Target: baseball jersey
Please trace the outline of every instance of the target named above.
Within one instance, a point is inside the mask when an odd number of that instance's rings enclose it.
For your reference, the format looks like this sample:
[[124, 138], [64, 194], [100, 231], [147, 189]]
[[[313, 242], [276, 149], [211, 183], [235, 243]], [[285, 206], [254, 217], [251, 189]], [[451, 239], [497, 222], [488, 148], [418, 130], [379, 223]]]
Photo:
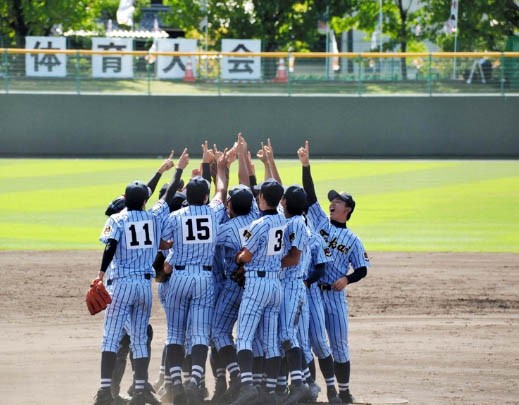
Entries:
[[286, 218], [282, 215], [278, 213], [274, 214], [264, 215], [258, 219], [252, 222], [249, 230], [246, 235], [244, 246], [253, 256], [250, 262], [245, 264], [245, 271], [263, 271], [280, 273], [282, 255], [285, 251], [284, 246], [284, 234], [286, 226]]
[[287, 223], [285, 235], [285, 255], [289, 252], [291, 248], [295, 247], [297, 250], [301, 251], [301, 255], [299, 263], [297, 265], [283, 268], [281, 274], [281, 279], [288, 278], [292, 279], [301, 278], [304, 276], [304, 256], [307, 255], [307, 248], [310, 237], [310, 230], [307, 226], [303, 217], [298, 215], [287, 218]]
[[145, 211], [129, 210], [131, 211], [124, 210], [117, 214], [110, 216], [107, 220], [104, 228], [100, 237], [100, 241], [106, 244], [110, 238], [118, 242], [115, 255], [110, 265], [110, 275], [111, 279], [133, 276], [142, 276], [146, 274], [155, 274], [152, 265], [157, 251], [158, 251], [163, 230], [163, 222], [169, 213], [169, 207], [165, 201], [160, 200], [150, 209]]
[[173, 246], [166, 260], [171, 264], [180, 265], [212, 265], [214, 256], [217, 237], [217, 229], [220, 223], [224, 220], [225, 212], [225, 207], [221, 202], [215, 201], [208, 205], [191, 205], [170, 214], [169, 219], [166, 224], [163, 238], [169, 240], [173, 240]]
[[370, 266], [369, 259], [362, 243], [358, 237], [349, 229], [345, 227], [338, 227], [332, 224], [317, 201], [309, 207], [307, 214], [316, 230], [323, 238], [326, 242], [329, 249], [328, 254], [333, 260], [326, 264], [325, 273], [321, 281], [326, 284], [332, 284], [341, 277], [347, 275], [350, 265], [355, 269], [363, 266], [367, 268]]
[[258, 219], [258, 212], [254, 211], [250, 211], [252, 212], [246, 215], [241, 215], [233, 218], [221, 226], [218, 233], [217, 243], [223, 250], [224, 260], [226, 264], [225, 274], [228, 278], [232, 270], [236, 268], [234, 261], [235, 256], [242, 248], [245, 242], [248, 230], [254, 220]]

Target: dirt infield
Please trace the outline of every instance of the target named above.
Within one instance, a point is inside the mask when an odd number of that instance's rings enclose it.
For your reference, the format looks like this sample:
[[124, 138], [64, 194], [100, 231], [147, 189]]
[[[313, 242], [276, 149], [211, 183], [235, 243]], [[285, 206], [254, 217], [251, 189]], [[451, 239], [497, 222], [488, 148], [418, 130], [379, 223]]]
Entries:
[[[366, 279], [348, 288], [351, 321], [350, 334], [352, 365], [351, 387], [355, 396], [368, 401], [380, 401], [393, 398], [406, 399], [412, 404], [519, 404], [519, 254], [371, 253], [373, 267]], [[6, 404], [90, 404], [99, 384], [100, 350], [103, 316], [89, 316], [84, 301], [84, 294], [91, 279], [95, 277], [101, 258], [101, 252], [68, 252], [0, 252], [0, 265], [3, 283], [0, 293], [3, 309], [0, 313], [0, 402]], [[152, 323], [155, 330], [149, 380], [154, 381], [158, 372], [161, 350], [165, 335], [165, 317], [157, 299], [154, 304]], [[213, 390], [213, 380], [208, 376], [208, 389]], [[130, 381], [128, 372], [122, 387], [127, 387]]]

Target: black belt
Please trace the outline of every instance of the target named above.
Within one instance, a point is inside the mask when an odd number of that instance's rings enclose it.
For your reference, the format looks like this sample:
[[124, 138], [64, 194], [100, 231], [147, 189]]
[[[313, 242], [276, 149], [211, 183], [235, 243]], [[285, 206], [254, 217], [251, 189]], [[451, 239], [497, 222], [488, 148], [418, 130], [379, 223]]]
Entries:
[[[146, 274], [144, 274], [144, 279], [149, 280], [151, 279], [152, 275], [148, 273]], [[113, 281], [113, 279], [110, 279], [106, 281], [107, 286], [108, 286], [112, 285]]]
[[258, 271], [256, 272], [258, 277], [262, 278], [266, 276], [266, 271]]
[[328, 284], [318, 284], [318, 288], [322, 291], [330, 291], [332, 290], [332, 286]]
[[[176, 265], [174, 266], [176, 270], [184, 270], [186, 269], [186, 265]], [[212, 271], [212, 266], [210, 265], [203, 265], [202, 268], [203, 270], [208, 271]]]

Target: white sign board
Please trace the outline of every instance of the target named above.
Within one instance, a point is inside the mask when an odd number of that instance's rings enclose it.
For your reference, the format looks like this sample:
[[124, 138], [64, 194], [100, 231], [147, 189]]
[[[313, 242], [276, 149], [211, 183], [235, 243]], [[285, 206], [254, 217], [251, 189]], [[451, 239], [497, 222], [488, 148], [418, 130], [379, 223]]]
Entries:
[[119, 55], [110, 52], [119, 51], [133, 51], [133, 40], [130, 38], [105, 38], [97, 37], [92, 39], [92, 50], [98, 52], [102, 52], [103, 54], [92, 55], [92, 76], [99, 78], [133, 78], [133, 56], [129, 55]]
[[226, 56], [222, 57], [221, 68], [221, 75], [223, 79], [250, 80], [261, 79], [261, 57], [255, 57], [245, 56], [249, 53], [261, 52], [261, 40], [244, 39], [240, 40], [234, 39], [222, 39], [222, 52], [237, 52], [243, 54], [243, 56]]
[[[158, 55], [156, 67], [157, 78], [164, 79], [180, 79], [184, 78], [188, 65], [190, 62], [193, 77], [196, 77], [196, 61], [197, 57], [183, 56], [164, 56]], [[175, 39], [159, 39], [157, 49], [160, 52], [196, 52], [197, 48], [197, 39], [189, 39], [177, 38]]]
[[[31, 54], [26, 54], [25, 60], [26, 70], [26, 76], [49, 77], [66, 77], [67, 71], [66, 67], [67, 61], [66, 54], [40, 53], [42, 54], [32, 53]], [[62, 37], [29, 36], [25, 38], [25, 49], [40, 49], [48, 51], [53, 50], [66, 50], [66, 38]]]

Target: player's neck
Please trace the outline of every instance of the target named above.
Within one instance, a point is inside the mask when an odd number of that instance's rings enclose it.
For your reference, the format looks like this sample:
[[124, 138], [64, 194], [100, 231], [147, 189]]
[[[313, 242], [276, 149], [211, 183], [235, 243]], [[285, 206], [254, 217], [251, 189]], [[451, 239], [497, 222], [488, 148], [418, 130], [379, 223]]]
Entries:
[[262, 216], [267, 215], [274, 215], [278, 213], [276, 208], [268, 207], [268, 208], [262, 211], [261, 214]]
[[340, 228], [347, 228], [346, 223], [345, 221], [344, 223], [333, 220], [330, 220], [330, 223], [334, 226]]

